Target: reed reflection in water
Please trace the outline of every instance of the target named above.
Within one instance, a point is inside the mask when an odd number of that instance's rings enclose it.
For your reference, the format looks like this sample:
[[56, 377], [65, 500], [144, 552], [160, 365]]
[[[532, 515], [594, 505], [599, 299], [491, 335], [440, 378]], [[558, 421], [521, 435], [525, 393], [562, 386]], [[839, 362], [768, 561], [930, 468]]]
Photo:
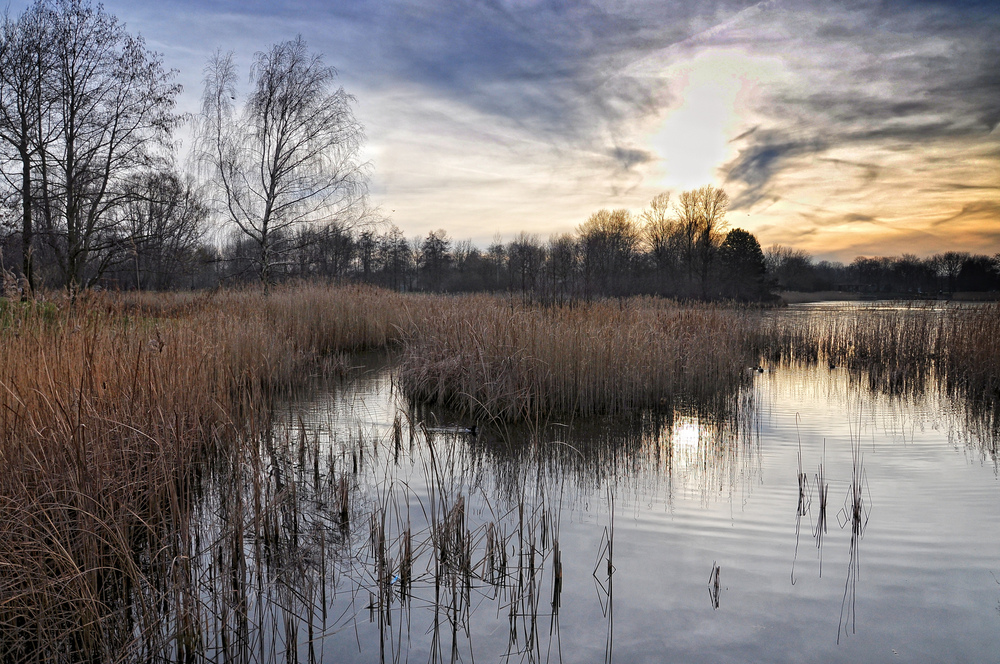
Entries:
[[[880, 654], [888, 642], [900, 653], [995, 653], [997, 592], [982, 581], [996, 566], [997, 532], [994, 438], [980, 437], [966, 407], [933, 388], [902, 395], [872, 392], [865, 376], [814, 366], [756, 374], [750, 384], [709, 404], [679, 403], [627, 419], [493, 427], [408, 403], [395, 392], [389, 367], [298, 394], [276, 409], [273, 426], [251, 433], [233, 453], [207, 466], [174, 534], [174, 552], [166, 559], [149, 555], [146, 565], [165, 564], [159, 638], [143, 637], [148, 659], [184, 662], [507, 661], [629, 661], [646, 658], [715, 661], [736, 656], [763, 661], [851, 661]], [[800, 522], [807, 519], [817, 548], [815, 566], [797, 552]], [[963, 640], [907, 627], [931, 615]], [[828, 512], [845, 495], [839, 528], [827, 528]]]
[[[191, 556], [175, 567], [179, 593], [171, 629], [178, 633], [176, 659], [203, 658], [213, 661], [561, 661], [629, 660], [655, 654], [705, 662], [742, 651], [762, 660], [789, 662], [803, 622], [809, 627], [808, 652], [832, 661], [849, 661], [887, 638], [921, 648], [920, 636], [906, 631], [902, 608], [916, 591], [899, 584], [900, 569], [917, 568], [930, 587], [966, 586], [985, 567], [990, 538], [951, 523], [966, 557], [943, 574], [933, 566], [955, 555], [946, 532], [928, 534], [907, 507], [926, 487], [908, 486], [906, 469], [931, 463], [944, 486], [964, 481], [982, 527], [998, 518], [984, 510], [990, 491], [961, 479], [963, 469], [991, 470], [984, 452], [964, 457], [953, 450], [981, 450], [960, 408], [934, 390], [907, 397], [870, 393], [863, 378], [816, 367], [761, 374], [745, 389], [712, 405], [682, 404], [627, 420], [551, 422], [541, 426], [497, 428], [450, 418], [446, 411], [410, 405], [396, 395], [388, 369], [314, 392], [279, 409], [273, 429], [261, 436], [266, 466], [244, 466], [238, 479], [222, 468], [206, 480], [204, 505], [191, 520]], [[795, 565], [801, 519], [808, 519], [818, 560], [788, 578], [788, 564]], [[830, 494], [845, 497], [838, 528], [827, 530]], [[964, 646], [972, 653], [993, 646], [994, 638], [981, 631]], [[982, 586], [959, 615], [982, 616]], [[823, 575], [824, 553], [842, 573]], [[703, 602], [708, 568], [710, 603]], [[933, 600], [917, 614], [936, 611]], [[866, 539], [866, 567], [859, 550]]]

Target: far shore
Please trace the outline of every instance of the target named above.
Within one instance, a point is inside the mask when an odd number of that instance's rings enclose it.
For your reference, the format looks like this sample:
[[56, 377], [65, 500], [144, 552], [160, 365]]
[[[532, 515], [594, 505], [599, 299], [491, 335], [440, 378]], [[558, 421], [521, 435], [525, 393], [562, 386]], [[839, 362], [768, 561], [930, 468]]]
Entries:
[[970, 301], [1000, 301], [1000, 292], [996, 291], [982, 292], [956, 292], [951, 294], [927, 295], [919, 295], [899, 293], [881, 293], [877, 294], [840, 291], [820, 291], [812, 292], [784, 291], [778, 294], [785, 304], [794, 304], [829, 301], [853, 301], [882, 300], [889, 299], [893, 300], [906, 299]]

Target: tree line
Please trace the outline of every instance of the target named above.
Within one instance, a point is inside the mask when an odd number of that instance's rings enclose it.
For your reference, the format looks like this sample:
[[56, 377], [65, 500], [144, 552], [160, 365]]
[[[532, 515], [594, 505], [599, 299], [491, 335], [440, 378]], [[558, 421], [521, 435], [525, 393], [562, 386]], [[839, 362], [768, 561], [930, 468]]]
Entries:
[[908, 254], [897, 256], [858, 257], [849, 264], [815, 260], [806, 252], [786, 247], [776, 246], [764, 251], [767, 269], [776, 289], [812, 292], [837, 290], [871, 294], [925, 295], [930, 296], [960, 292], [1000, 291], [1000, 253], [991, 256], [966, 252], [949, 251], [922, 258]]
[[[575, 232], [544, 239], [523, 231], [505, 243], [499, 237], [483, 250], [468, 241], [454, 241], [443, 228], [409, 239], [395, 226], [351, 228], [335, 224], [289, 229], [279, 242], [297, 248], [275, 273], [276, 279], [316, 279], [361, 281], [395, 289], [437, 292], [513, 292], [529, 298], [559, 301], [642, 294], [697, 298], [728, 298], [758, 300], [770, 297], [764, 255], [754, 235], [740, 229], [724, 230], [728, 197], [723, 190], [708, 186], [682, 193], [674, 206], [666, 193], [656, 197], [639, 215], [625, 209], [596, 211]], [[233, 235], [220, 264], [227, 280], [257, 280], [252, 268], [253, 244], [240, 235]]]
[[194, 139], [191, 161], [182, 168], [175, 153], [175, 133], [186, 120], [174, 110], [180, 87], [160, 58], [113, 16], [86, 0], [38, 0], [18, 16], [3, 15], [0, 39], [0, 294], [28, 296], [39, 288], [190, 289], [238, 283], [270, 284], [291, 279], [355, 280], [397, 289], [441, 292], [502, 291], [553, 301], [639, 294], [705, 299], [769, 300], [775, 290], [855, 290], [863, 292], [928, 294], [1000, 288], [1000, 258], [950, 252], [931, 257], [859, 258], [849, 265], [814, 260], [804, 252], [779, 246], [763, 251], [752, 233], [727, 226], [728, 195], [712, 186], [656, 196], [639, 214], [625, 209], [598, 210], [571, 233], [545, 238], [523, 232], [506, 242], [498, 238], [484, 250], [439, 230], [410, 239], [367, 204], [368, 165], [358, 158], [365, 134], [352, 113], [354, 99], [336, 84], [337, 72], [298, 37], [255, 54], [243, 96], [234, 53], [216, 52], [206, 65], [201, 112], [190, 120]]

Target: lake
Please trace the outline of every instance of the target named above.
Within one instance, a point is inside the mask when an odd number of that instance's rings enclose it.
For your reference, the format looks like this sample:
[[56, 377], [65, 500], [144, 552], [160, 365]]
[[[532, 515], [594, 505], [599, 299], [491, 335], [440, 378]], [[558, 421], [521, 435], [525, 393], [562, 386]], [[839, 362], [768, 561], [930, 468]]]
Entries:
[[[880, 390], [864, 373], [821, 363], [749, 367], [742, 387], [710, 404], [676, 402], [629, 419], [577, 421], [565, 418], [517, 426], [461, 419], [443, 410], [409, 404], [393, 381], [393, 357], [367, 355], [343, 380], [322, 382], [279, 403], [256, 498], [265, 536], [244, 540], [249, 580], [232, 603], [215, 592], [221, 585], [209, 552], [201, 561], [205, 605], [216, 611], [215, 630], [203, 636], [207, 658], [285, 659], [331, 662], [416, 661], [716, 662], [1000, 661], [1000, 490], [995, 419], [939, 389], [932, 377], [901, 390]], [[851, 315], [853, 305], [823, 303], [774, 312], [785, 318]], [[206, 538], [218, 526], [220, 494], [206, 501]], [[881, 303], [873, 306], [908, 312], [909, 304]]]

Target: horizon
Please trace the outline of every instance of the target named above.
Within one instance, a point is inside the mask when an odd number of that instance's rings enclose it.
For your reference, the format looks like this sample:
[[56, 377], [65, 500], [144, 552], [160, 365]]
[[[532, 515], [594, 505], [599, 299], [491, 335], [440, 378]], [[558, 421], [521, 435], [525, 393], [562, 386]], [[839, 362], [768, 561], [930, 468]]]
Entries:
[[[364, 1], [333, 7], [307, 0], [290, 7], [218, 1], [207, 8], [192, 2], [130, 3], [115, 0], [103, 4], [162, 57], [184, 87], [177, 110], [194, 114], [200, 106], [202, 69], [214, 50], [234, 51], [244, 82], [253, 53], [299, 35], [339, 71], [339, 83], [356, 98], [355, 113], [367, 130], [366, 157], [372, 164], [371, 199], [409, 239], [442, 228], [454, 240], [487, 247], [498, 233], [506, 241], [521, 231], [544, 239], [574, 230], [599, 208], [642, 210], [656, 194], [712, 184], [730, 193], [729, 227], [753, 232], [765, 249], [776, 244], [806, 251], [816, 259], [849, 262], [859, 256], [931, 255], [951, 250], [990, 255], [1000, 252], [1000, 48], [995, 38], [1000, 21], [997, 2], [889, 2], [840, 8], [813, 1], [717, 2], [709, 6], [651, 2], [567, 4], [546, 1], [377, 3]], [[18, 14], [27, 3], [16, 3], [8, 11]]]

